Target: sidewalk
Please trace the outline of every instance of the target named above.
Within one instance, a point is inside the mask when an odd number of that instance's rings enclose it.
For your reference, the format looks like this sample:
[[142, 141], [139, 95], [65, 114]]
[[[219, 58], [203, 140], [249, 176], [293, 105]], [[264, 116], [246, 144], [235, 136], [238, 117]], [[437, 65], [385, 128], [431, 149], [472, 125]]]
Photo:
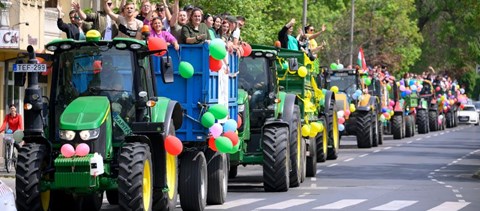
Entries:
[[14, 178], [15, 176], [15, 171], [11, 171], [10, 173], [7, 173], [6, 168], [5, 170], [4, 159], [2, 158], [0, 158], [0, 178], [6, 177], [10, 177]]

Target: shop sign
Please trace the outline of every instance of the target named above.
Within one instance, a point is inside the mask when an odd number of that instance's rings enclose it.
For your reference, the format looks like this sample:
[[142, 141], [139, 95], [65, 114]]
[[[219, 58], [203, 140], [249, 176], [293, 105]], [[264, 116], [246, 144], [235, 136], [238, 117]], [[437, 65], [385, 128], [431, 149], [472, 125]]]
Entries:
[[20, 39], [18, 30], [10, 30], [0, 29], [0, 48], [19, 48], [19, 41]]

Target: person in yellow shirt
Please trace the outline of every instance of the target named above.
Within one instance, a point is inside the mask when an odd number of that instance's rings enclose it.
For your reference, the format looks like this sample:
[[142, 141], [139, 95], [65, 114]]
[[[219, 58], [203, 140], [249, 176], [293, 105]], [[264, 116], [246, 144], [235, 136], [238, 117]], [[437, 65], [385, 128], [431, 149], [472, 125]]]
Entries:
[[311, 25], [307, 25], [305, 28], [305, 34], [308, 38], [309, 46], [310, 51], [315, 55], [316, 55], [316, 53], [322, 49], [325, 43], [323, 43], [319, 46], [316, 41], [315, 39], [323, 32], [326, 30], [326, 26], [323, 23], [321, 31], [315, 32], [315, 30], [313, 26]]

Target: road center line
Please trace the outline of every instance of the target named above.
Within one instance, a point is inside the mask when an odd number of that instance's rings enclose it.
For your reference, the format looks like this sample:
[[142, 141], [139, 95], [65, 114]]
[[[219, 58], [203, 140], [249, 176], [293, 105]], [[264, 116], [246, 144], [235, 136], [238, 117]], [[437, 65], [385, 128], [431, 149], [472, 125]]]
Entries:
[[331, 164], [326, 167], [332, 167], [338, 165], [337, 163], [333, 163], [335, 164]]
[[373, 153], [376, 153], [382, 151], [380, 150], [377, 150], [373, 151]]
[[426, 138], [431, 138], [431, 136], [427, 136]]
[[409, 141], [409, 142], [406, 143], [408, 144], [413, 143], [411, 142], [413, 141]]
[[386, 147], [383, 149], [387, 150], [393, 148], [391, 147]]
[[358, 157], [364, 157], [368, 155], [369, 154], [363, 154]]
[[416, 140], [418, 141], [422, 139], [423, 138], [417, 138]]
[[344, 162], [348, 162], [354, 160], [354, 158], [351, 158], [344, 160]]
[[316, 199], [291, 199], [286, 201], [285, 201], [269, 205], [258, 208], [256, 209], [284, 209], [299, 205], [303, 204], [308, 203], [315, 200]]

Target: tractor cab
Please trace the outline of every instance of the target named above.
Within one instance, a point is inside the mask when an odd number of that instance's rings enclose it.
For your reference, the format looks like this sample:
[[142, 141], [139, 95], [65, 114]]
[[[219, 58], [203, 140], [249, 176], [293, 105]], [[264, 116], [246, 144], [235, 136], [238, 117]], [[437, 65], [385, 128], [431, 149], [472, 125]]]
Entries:
[[338, 87], [339, 92], [345, 93], [347, 98], [345, 103], [342, 99], [337, 99], [337, 108], [340, 110], [344, 110], [348, 109], [347, 105], [349, 105], [353, 100], [354, 102], [353, 95], [358, 88], [359, 90], [361, 86], [357, 72], [355, 69], [346, 69], [332, 70], [328, 70], [323, 73], [327, 74], [324, 78], [326, 87], [330, 88], [334, 86]]

